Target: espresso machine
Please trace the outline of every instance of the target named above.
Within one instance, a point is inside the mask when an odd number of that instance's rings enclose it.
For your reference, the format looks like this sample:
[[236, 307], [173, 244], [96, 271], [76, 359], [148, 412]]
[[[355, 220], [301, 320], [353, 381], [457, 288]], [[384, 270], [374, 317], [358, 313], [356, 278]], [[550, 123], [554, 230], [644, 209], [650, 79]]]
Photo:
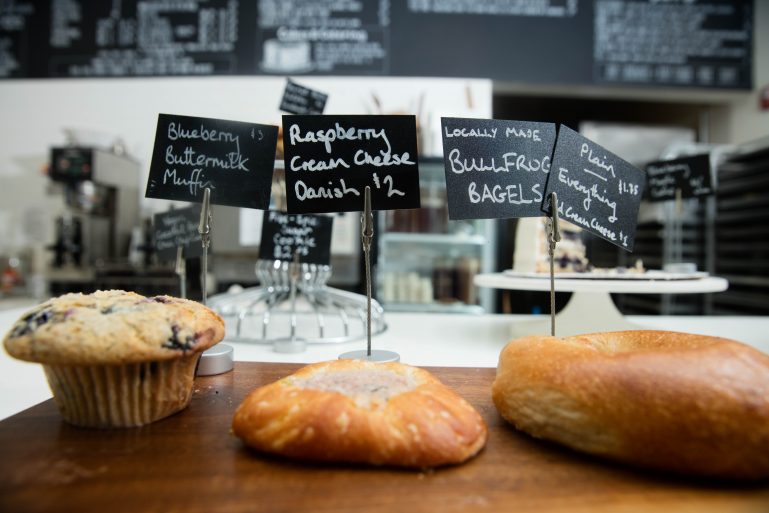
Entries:
[[138, 162], [124, 155], [96, 148], [72, 146], [51, 148], [49, 178], [61, 186], [68, 212], [55, 220], [55, 241], [49, 248], [54, 252], [53, 267], [89, 267], [121, 262], [127, 259], [132, 232], [139, 223], [140, 212], [139, 197], [140, 168]]

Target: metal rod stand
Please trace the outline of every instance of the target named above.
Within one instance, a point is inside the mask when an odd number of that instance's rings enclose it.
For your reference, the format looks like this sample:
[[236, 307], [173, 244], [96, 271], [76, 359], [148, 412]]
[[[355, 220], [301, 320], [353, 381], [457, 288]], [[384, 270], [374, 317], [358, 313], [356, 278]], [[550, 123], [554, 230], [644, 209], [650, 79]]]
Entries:
[[178, 275], [180, 282], [180, 297], [185, 299], [187, 298], [186, 285], [186, 262], [184, 258], [183, 251], [184, 247], [178, 245], [174, 272]]
[[550, 306], [551, 328], [551, 336], [555, 337], [555, 318], [556, 314], [555, 301], [554, 274], [554, 254], [557, 242], [561, 241], [558, 219], [558, 205], [556, 192], [551, 192], [551, 215], [547, 222], [546, 227], [548, 242], [548, 249], [550, 264]]
[[373, 219], [373, 214], [371, 202], [371, 188], [366, 185], [364, 193], [364, 209], [361, 219], [361, 233], [362, 247], [364, 255], [365, 278], [366, 298], [367, 296], [366, 320], [367, 349], [364, 351], [350, 351], [339, 356], [340, 359], [360, 359], [377, 362], [385, 362], [400, 361], [400, 356], [396, 353], [391, 351], [379, 350], [372, 350], [372, 345], [371, 340], [372, 334], [371, 319], [372, 285], [371, 273], [370, 252], [374, 234]]
[[198, 230], [201, 237], [201, 241], [203, 250], [201, 257], [201, 279], [202, 299], [201, 301], [203, 305], [207, 305], [207, 289], [208, 251], [210, 244], [211, 223], [212, 215], [210, 201], [211, 188], [205, 188], [204, 190], [199, 227]]

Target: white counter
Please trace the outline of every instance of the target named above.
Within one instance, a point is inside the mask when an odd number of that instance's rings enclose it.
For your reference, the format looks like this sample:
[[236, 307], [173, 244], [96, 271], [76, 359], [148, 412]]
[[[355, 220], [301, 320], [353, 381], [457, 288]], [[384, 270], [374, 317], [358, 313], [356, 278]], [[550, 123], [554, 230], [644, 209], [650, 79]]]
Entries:
[[[479, 315], [390, 313], [386, 315], [388, 330], [372, 339], [374, 348], [391, 350], [400, 353], [402, 362], [422, 366], [495, 367], [499, 352], [509, 339], [512, 324], [544, 318], [525, 315]], [[769, 317], [636, 316], [629, 316], [628, 320], [643, 327], [687, 332], [726, 337], [742, 341], [769, 354]], [[4, 351], [0, 351], [0, 420], [51, 397], [41, 366], [12, 359]], [[366, 348], [364, 342], [324, 345], [311, 345], [305, 352], [294, 354], [275, 353], [268, 345], [226, 342], [235, 347], [235, 360], [242, 361], [286, 362], [308, 363], [336, 358], [341, 352]], [[26, 309], [15, 308], [0, 312], [0, 333], [4, 334]]]

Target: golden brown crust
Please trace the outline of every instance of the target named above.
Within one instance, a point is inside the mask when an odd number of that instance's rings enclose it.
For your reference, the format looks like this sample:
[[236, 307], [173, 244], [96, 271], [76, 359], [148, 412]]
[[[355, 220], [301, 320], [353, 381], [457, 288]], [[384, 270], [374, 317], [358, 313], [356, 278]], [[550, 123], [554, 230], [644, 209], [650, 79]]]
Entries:
[[118, 365], [141, 362], [170, 360], [194, 353], [201, 352], [220, 341], [224, 336], [224, 321], [212, 310], [194, 301], [167, 296], [146, 297], [132, 292], [111, 290], [85, 294], [68, 294], [48, 300], [25, 313], [14, 325], [5, 337], [4, 345], [10, 355], [23, 360], [55, 365]]
[[769, 356], [742, 344], [727, 339], [682, 333], [659, 331], [626, 331], [561, 338], [530, 336], [511, 341], [502, 351], [492, 393], [494, 402], [502, 417], [533, 436], [559, 442], [578, 450], [640, 466], [696, 475], [736, 478], [761, 478], [769, 476]]
[[[306, 460], [347, 462], [422, 468], [459, 463], [475, 455], [485, 444], [488, 429], [477, 411], [466, 401], [442, 384], [428, 372], [418, 368], [396, 363], [382, 364], [351, 360], [339, 360], [310, 365], [285, 378], [255, 390], [248, 395], [236, 411], [233, 422], [233, 432], [248, 445], [258, 450]], [[386, 399], [378, 400], [375, 394], [344, 392], [319, 388], [314, 380], [324, 376], [338, 376], [342, 380], [358, 380], [362, 383], [371, 383], [372, 373], [392, 373], [404, 388]]]

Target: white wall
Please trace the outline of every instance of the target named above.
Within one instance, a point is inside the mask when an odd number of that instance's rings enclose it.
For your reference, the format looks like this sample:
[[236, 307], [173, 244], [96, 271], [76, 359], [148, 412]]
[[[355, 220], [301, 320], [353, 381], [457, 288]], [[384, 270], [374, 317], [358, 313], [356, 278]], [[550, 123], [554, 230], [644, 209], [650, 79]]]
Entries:
[[[256, 77], [25, 80], [0, 82], [0, 239], [0, 254], [9, 246], [24, 246], [29, 240], [28, 231], [21, 223], [33, 211], [45, 211], [49, 220], [63, 208], [60, 198], [44, 195], [48, 180], [39, 171], [47, 163], [49, 147], [65, 144], [64, 128], [74, 128], [86, 133], [85, 144], [90, 140], [110, 142], [116, 138], [122, 138], [130, 154], [139, 161], [142, 173], [139, 179], [143, 191], [151, 155], [157, 116], [161, 112], [279, 125], [282, 113], [277, 109], [286, 83], [284, 78]], [[316, 78], [296, 78], [298, 83], [330, 94], [325, 113], [419, 113], [421, 124], [430, 127], [430, 135], [423, 146], [432, 154], [440, 154], [440, 116], [491, 117], [491, 82], [482, 80], [399, 78]], [[163, 210], [166, 202], [145, 199], [144, 206], [147, 211]], [[47, 223], [42, 238], [52, 242], [52, 221]]]

